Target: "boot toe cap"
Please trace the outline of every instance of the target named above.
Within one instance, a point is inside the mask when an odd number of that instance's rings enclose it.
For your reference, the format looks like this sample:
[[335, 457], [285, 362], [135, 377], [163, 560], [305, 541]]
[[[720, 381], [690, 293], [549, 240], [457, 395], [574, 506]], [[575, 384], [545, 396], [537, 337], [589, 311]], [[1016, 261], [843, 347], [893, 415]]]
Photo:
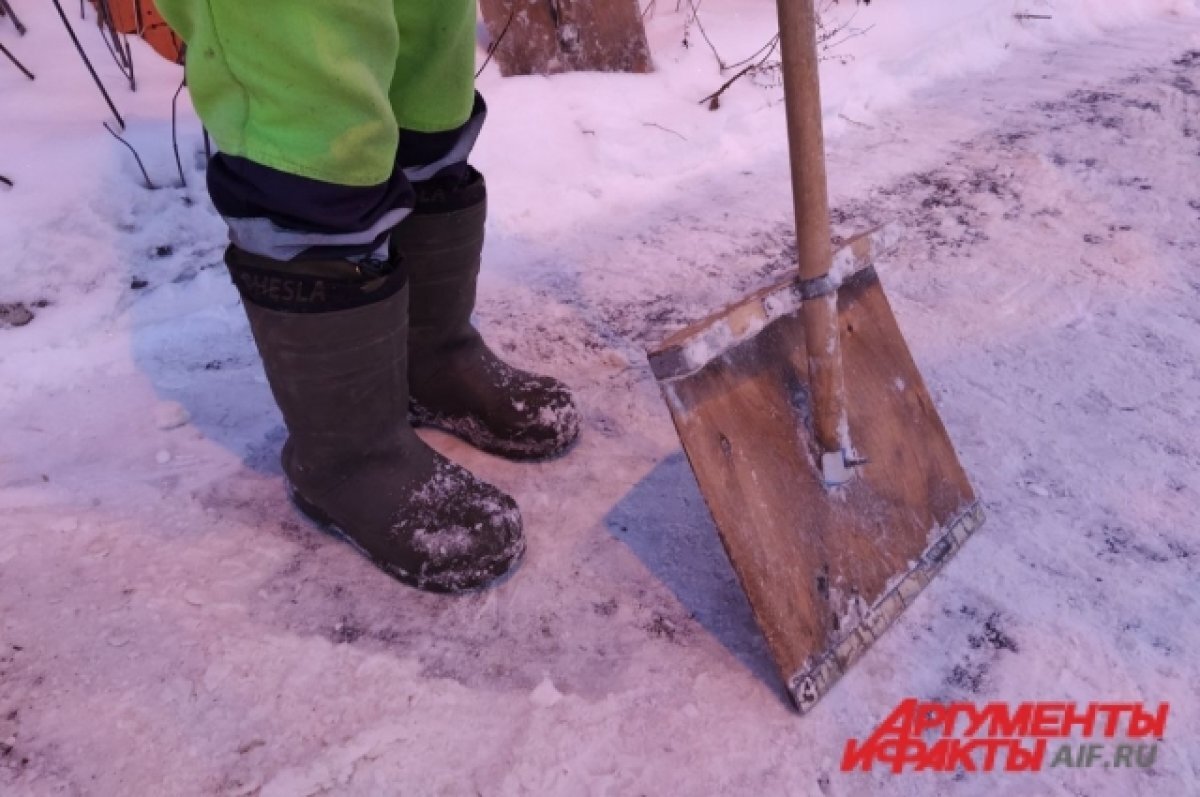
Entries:
[[550, 384], [543, 389], [544, 402], [537, 410], [536, 415], [527, 427], [530, 440], [537, 443], [544, 457], [557, 456], [571, 447], [579, 437], [582, 425], [581, 414], [569, 389], [562, 383], [555, 380], [547, 380]]
[[421, 589], [444, 592], [456, 592], [483, 587], [510, 571], [520, 559], [525, 548], [520, 511], [513, 499], [499, 490], [475, 478], [464, 470], [450, 466], [416, 494], [407, 508], [393, 520], [392, 534], [406, 555], [397, 558], [392, 569]]

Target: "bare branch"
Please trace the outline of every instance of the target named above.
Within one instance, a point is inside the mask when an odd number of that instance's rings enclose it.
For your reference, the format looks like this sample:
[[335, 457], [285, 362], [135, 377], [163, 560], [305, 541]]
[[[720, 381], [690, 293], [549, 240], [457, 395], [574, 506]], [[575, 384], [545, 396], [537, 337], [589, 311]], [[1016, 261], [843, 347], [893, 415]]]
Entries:
[[865, 123], [849, 117], [842, 113], [838, 113], [838, 117], [853, 125], [869, 130], [874, 130], [874, 127]]
[[722, 74], [729, 68], [724, 62], [719, 53], [716, 47], [708, 35], [699, 16], [699, 5], [692, 0], [687, 0], [691, 11], [691, 18], [695, 23], [700, 32], [702, 37], [709, 47], [717, 61], [719, 69]]
[[674, 130], [657, 123], [651, 122], [644, 122], [642, 126], [653, 127], [664, 131], [676, 136], [682, 140], [687, 141], [688, 139], [678, 132]]
[[157, 190], [157, 186], [152, 182], [144, 165], [136, 149], [110, 127], [107, 122], [103, 122], [103, 126], [115, 139], [121, 143], [132, 153], [143, 176], [147, 188], [153, 190]]
[[17, 30], [19, 35], [23, 36], [27, 33], [27, 29], [16, 15], [8, 1], [9, 0], [0, 0], [0, 16], [8, 16]]
[[514, 3], [507, 20], [499, 35], [494, 42], [490, 43], [485, 60], [475, 74], [475, 78], [479, 77], [490, 62], [494, 54], [501, 44], [505, 37], [513, 21], [518, 5]]
[[35, 75], [22, 64], [1, 42], [0, 44], [0, 52], [5, 56], [30, 80], [35, 80]]
[[185, 174], [182, 164], [179, 150], [178, 141], [177, 106], [178, 98], [187, 83], [186, 75], [181, 81], [172, 99], [171, 108], [171, 121], [172, 145], [175, 159], [182, 187], [187, 188], [187, 183]]
[[720, 96], [742, 77], [760, 68], [774, 52], [779, 42], [779, 37], [777, 33], [769, 49], [759, 61], [743, 68], [714, 92], [699, 101], [702, 105], [707, 103], [710, 110], [717, 110], [720, 105]]
[[74, 45], [102, 96], [122, 129], [125, 129], [125, 123], [85, 52], [61, 5], [60, 0], [52, 0], [55, 7]]
[[[769, 60], [778, 47], [779, 39], [778, 33], [747, 58], [732, 64], [726, 63], [707, 34], [699, 16], [699, 3], [694, 0], [688, 0], [691, 12], [685, 25], [684, 43], [687, 47], [687, 25], [694, 21], [717, 61], [722, 75], [729, 69], [742, 68], [715, 91], [702, 99], [699, 103], [707, 103], [711, 111], [720, 108], [720, 97], [739, 80], [748, 76], [757, 83], [759, 78], [767, 77], [766, 85], [778, 85], [781, 62]], [[857, 10], [843, 21], [831, 26], [822, 21], [838, 0], [825, 0], [818, 9], [817, 28], [817, 43], [821, 60], [837, 60], [845, 64], [852, 58], [831, 52], [850, 40], [866, 34], [873, 26], [863, 28], [855, 27], [853, 23], [857, 15]]]

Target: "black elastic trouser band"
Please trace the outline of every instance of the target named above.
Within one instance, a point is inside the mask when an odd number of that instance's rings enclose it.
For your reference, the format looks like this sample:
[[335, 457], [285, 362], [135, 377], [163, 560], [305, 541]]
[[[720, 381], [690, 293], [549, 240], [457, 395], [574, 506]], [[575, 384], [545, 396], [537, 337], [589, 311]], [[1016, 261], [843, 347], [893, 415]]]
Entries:
[[[469, 125], [487, 110], [481, 96], [477, 94], [471, 120], [452, 130], [430, 133], [401, 129], [395, 165], [388, 181], [372, 186], [345, 186], [287, 173], [238, 156], [217, 152], [210, 161], [207, 174], [208, 189], [215, 208], [226, 219], [265, 219], [282, 228], [292, 231], [325, 235], [351, 234], [372, 228], [386, 215], [398, 209], [411, 209], [416, 201], [414, 187], [405, 176], [404, 169], [436, 163], [451, 152]], [[311, 248], [298, 258], [306, 260], [366, 255], [375, 251], [386, 238], [385, 231], [376, 240], [343, 247], [325, 245]], [[468, 175], [466, 161], [459, 161], [442, 167], [433, 179], [440, 181], [463, 181]]]
[[486, 185], [482, 174], [468, 164], [462, 164], [462, 169], [440, 174], [436, 177], [413, 184], [416, 194], [415, 214], [437, 214], [453, 212], [477, 205], [486, 198]]
[[325, 182], [284, 172], [237, 156], [217, 152], [210, 161], [207, 173], [208, 189], [216, 210], [224, 217], [241, 219], [264, 218], [281, 227], [291, 230], [324, 234], [350, 233], [368, 229], [387, 213], [396, 208], [413, 206], [415, 193], [401, 170], [395, 169], [387, 182], [373, 186], [348, 186]]

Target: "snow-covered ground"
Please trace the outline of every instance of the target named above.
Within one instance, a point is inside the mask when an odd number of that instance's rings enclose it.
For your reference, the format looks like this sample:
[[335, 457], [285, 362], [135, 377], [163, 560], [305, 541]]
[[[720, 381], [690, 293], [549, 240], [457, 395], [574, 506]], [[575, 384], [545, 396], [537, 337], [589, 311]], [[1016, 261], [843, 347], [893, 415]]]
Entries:
[[[0, 39], [39, 75], [34, 84], [0, 61], [0, 172], [17, 183], [0, 197], [0, 794], [522, 795], [1199, 794], [1200, 606], [1200, 38], [1200, 19], [1192, 0], [882, 0], [850, 12], [869, 33], [846, 42], [824, 72], [836, 230], [844, 235], [887, 219], [905, 227], [902, 249], [879, 266], [895, 310], [989, 513], [989, 522], [916, 604], [809, 717], [789, 710], [645, 364], [644, 347], [788, 268], [789, 196], [779, 87], [738, 84], [714, 113], [696, 102], [724, 81], [705, 42], [670, 1], [657, 3], [648, 25], [659, 71], [650, 76], [577, 75], [501, 80], [491, 66], [480, 81], [493, 113], [476, 157], [493, 191], [480, 326], [513, 362], [548, 370], [576, 387], [587, 419], [583, 443], [561, 462], [508, 464], [431, 434], [433, 443], [519, 498], [531, 548], [522, 570], [496, 590], [455, 599], [422, 594], [393, 583], [345, 546], [314, 531], [285, 501], [275, 453], [283, 435], [233, 289], [218, 262], [225, 232], [205, 201], [196, 118], [182, 108], [181, 139], [190, 187], [145, 191], [129, 153], [99, 127], [106, 113], [48, 3], [14, 2], [31, 31], [23, 40], [0, 18]], [[1173, 713], [1158, 761], [1149, 772], [1053, 770], [1040, 776], [840, 774], [845, 739], [863, 737], [906, 696], [943, 700], [1171, 701]], [[93, 28], [81, 26], [83, 39], [130, 123], [129, 136], [159, 184], [173, 184], [169, 103], [180, 74], [138, 47], [139, 92], [125, 91]], [[773, 33], [773, 6], [764, 0], [706, 0], [700, 18], [726, 62], [748, 56]], [[1054, 16], [1018, 22], [1014, 12]]]

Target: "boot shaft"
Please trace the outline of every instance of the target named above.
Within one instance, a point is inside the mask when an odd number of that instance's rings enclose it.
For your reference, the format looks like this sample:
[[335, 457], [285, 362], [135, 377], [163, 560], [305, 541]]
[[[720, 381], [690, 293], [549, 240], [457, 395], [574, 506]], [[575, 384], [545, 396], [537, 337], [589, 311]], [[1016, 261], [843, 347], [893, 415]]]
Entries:
[[388, 444], [408, 405], [406, 316], [408, 296], [405, 274], [397, 261], [358, 264], [348, 261], [277, 263], [229, 247], [225, 261], [240, 292], [270, 387], [296, 448], [311, 453], [356, 449], [364, 453]]
[[391, 244], [393, 255], [403, 259], [410, 283], [410, 323], [414, 347], [423, 350], [436, 350], [460, 339], [475, 337], [469, 321], [476, 302], [487, 210], [486, 187], [482, 175], [472, 169], [465, 181], [432, 180], [417, 185], [417, 207], [393, 232]]

